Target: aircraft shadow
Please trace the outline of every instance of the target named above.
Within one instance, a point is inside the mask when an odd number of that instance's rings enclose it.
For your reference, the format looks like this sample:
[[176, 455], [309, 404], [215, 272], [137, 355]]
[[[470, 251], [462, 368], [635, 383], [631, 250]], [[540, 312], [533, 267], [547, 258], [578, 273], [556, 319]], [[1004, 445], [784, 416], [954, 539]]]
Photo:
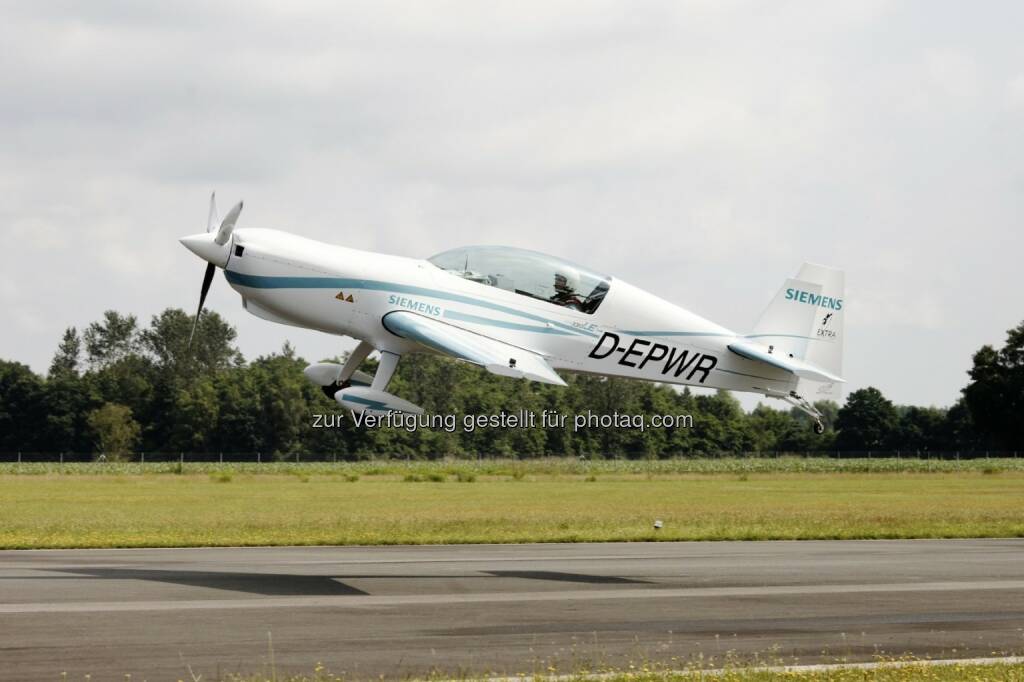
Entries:
[[371, 594], [348, 584], [344, 580], [363, 579], [458, 580], [478, 578], [520, 578], [533, 580], [588, 584], [650, 584], [649, 581], [611, 576], [536, 570], [501, 570], [462, 575], [367, 574], [334, 576], [326, 575], [303, 575], [267, 573], [142, 569], [107, 567], [60, 569], [63, 573], [105, 580], [139, 580], [248, 593], [266, 596], [320, 596], [365, 595]]
[[593, 584], [651, 584], [650, 581], [613, 576], [597, 575], [549, 571], [525, 570], [507, 570], [503, 571], [487, 571], [485, 572], [496, 577], [511, 578], [521, 578], [538, 580]]
[[113, 580], [140, 580], [249, 593], [267, 596], [318, 596], [341, 595], [366, 595], [367, 593], [330, 576], [208, 571], [130, 569], [120, 568], [98, 568], [63, 570], [68, 573], [95, 578]]

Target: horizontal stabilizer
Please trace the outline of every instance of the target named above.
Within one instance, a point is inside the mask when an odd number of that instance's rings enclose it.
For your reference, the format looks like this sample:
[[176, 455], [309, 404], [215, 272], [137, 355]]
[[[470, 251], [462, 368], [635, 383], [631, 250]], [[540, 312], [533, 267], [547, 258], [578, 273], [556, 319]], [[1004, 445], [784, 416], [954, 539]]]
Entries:
[[494, 374], [516, 378], [521, 378], [564, 386], [564, 382], [541, 355], [474, 332], [457, 327], [437, 319], [407, 311], [395, 311], [386, 315], [382, 321], [386, 329], [400, 337], [415, 341], [436, 351], [482, 366]]
[[794, 357], [781, 353], [773, 352], [760, 344], [749, 342], [734, 342], [728, 345], [729, 350], [749, 360], [760, 362], [789, 372], [801, 378], [821, 382], [844, 382], [843, 379], [821, 368]]

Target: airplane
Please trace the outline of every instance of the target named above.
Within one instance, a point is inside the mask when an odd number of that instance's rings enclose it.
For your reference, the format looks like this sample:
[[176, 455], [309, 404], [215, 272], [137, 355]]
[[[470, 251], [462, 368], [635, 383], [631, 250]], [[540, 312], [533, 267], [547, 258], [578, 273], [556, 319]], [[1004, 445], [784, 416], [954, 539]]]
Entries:
[[[352, 337], [359, 342], [344, 364], [318, 363], [306, 367], [304, 375], [345, 408], [358, 412], [423, 414], [422, 408], [386, 390], [403, 354], [434, 352], [480, 366], [497, 375], [566, 386], [560, 371], [756, 393], [788, 402], [811, 417], [817, 433], [824, 432], [822, 416], [811, 401], [836, 397], [840, 388], [845, 304], [843, 271], [808, 263], [784, 283], [749, 333], [739, 334], [621, 280], [550, 255], [505, 246], [471, 246], [452, 249], [423, 260], [340, 247], [274, 229], [235, 228], [243, 205], [240, 201], [220, 220], [215, 195], [211, 195], [207, 231], [180, 239], [182, 244], [207, 263], [189, 346], [217, 267], [250, 313], [268, 321]], [[374, 350], [381, 354], [373, 377], [357, 369]]]

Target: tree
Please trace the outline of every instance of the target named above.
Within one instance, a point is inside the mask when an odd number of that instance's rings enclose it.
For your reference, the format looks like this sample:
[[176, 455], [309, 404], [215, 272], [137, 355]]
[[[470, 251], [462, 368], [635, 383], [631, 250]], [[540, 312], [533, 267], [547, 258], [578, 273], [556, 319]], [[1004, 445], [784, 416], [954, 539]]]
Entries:
[[86, 421], [87, 414], [96, 403], [88, 389], [87, 382], [77, 375], [66, 372], [58, 372], [43, 383], [43, 399], [45, 406], [45, 425], [39, 437], [38, 445], [41, 450], [51, 453], [62, 452], [72, 457], [75, 453], [88, 453], [91, 449], [91, 439]]
[[216, 389], [217, 421], [212, 436], [212, 444], [218, 452], [244, 453], [269, 452], [263, 441], [262, 429], [261, 398], [254, 371], [247, 367], [241, 367], [219, 373], [214, 376], [214, 385]]
[[81, 350], [81, 341], [75, 327], [68, 327], [64, 333], [63, 338], [51, 363], [48, 375], [51, 379], [61, 377], [72, 376], [77, 377], [79, 372], [79, 366]]
[[176, 392], [173, 404], [173, 424], [171, 430], [171, 441], [167, 444], [172, 451], [185, 452], [204, 452], [217, 451], [216, 434], [219, 420], [220, 404], [214, 377], [209, 375], [202, 375], [195, 378]]
[[111, 460], [120, 461], [128, 459], [133, 449], [137, 444], [141, 430], [139, 425], [132, 417], [132, 410], [126, 406], [113, 403], [106, 403], [101, 407], [90, 412], [88, 418], [88, 423], [94, 435], [97, 451]]
[[153, 384], [161, 378], [160, 373], [156, 372], [151, 361], [136, 352], [132, 352], [105, 364], [101, 368], [91, 370], [81, 377], [87, 389], [98, 405], [107, 402], [126, 405], [148, 425], [161, 420], [169, 420], [173, 416], [154, 403], [155, 399], [164, 394]]
[[[756, 407], [746, 418], [754, 439], [754, 450], [761, 452], [783, 449], [782, 444], [796, 425], [793, 416], [787, 412], [775, 409], [759, 403]], [[813, 432], [810, 427], [806, 427], [808, 431]]]
[[982, 438], [978, 433], [970, 412], [962, 396], [955, 404], [946, 411], [945, 420], [942, 429], [942, 433], [950, 449], [968, 451], [974, 451], [983, 448]]
[[241, 353], [234, 344], [237, 332], [214, 311], [204, 311], [197, 326], [191, 349], [188, 344], [194, 318], [179, 308], [165, 310], [152, 318], [149, 328], [141, 332], [139, 339], [142, 349], [149, 353], [160, 370], [170, 371], [180, 378], [191, 378], [199, 374], [207, 374], [239, 366], [242, 362]]
[[950, 443], [945, 430], [947, 419], [947, 410], [934, 407], [901, 406], [897, 408], [899, 419], [894, 437], [893, 446], [903, 450], [926, 451], [941, 451], [945, 449], [950, 449]]
[[1024, 356], [1024, 322], [1007, 332], [1007, 341], [1003, 348], [998, 351], [986, 344], [973, 355], [973, 366], [969, 372], [971, 381], [962, 391], [966, 405], [974, 424], [992, 446], [1007, 449], [1017, 449], [1024, 446]]
[[91, 368], [96, 369], [108, 366], [137, 351], [138, 337], [137, 321], [134, 315], [123, 315], [111, 309], [104, 313], [104, 321], [92, 323], [86, 328], [84, 339], [87, 358]]
[[43, 431], [46, 407], [43, 398], [43, 382], [29, 367], [21, 363], [0, 361], [0, 451], [10, 452], [30, 450], [38, 444], [38, 438]]
[[280, 458], [284, 457], [301, 450], [301, 437], [307, 429], [311, 417], [310, 398], [317, 389], [303, 376], [302, 371], [307, 364], [302, 358], [296, 357], [293, 347], [286, 341], [280, 353], [258, 358], [250, 368], [254, 376], [259, 398], [259, 411], [262, 440], [267, 451]]
[[863, 451], [885, 449], [891, 446], [898, 422], [898, 416], [895, 406], [878, 390], [872, 386], [852, 392], [849, 396], [846, 403], [838, 412], [836, 427], [838, 431], [836, 447], [841, 450]]
[[739, 402], [729, 391], [718, 389], [714, 395], [700, 395], [695, 398], [696, 407], [694, 417], [695, 444], [701, 454], [712, 454], [723, 451], [740, 452], [747, 452], [755, 449], [755, 439]]

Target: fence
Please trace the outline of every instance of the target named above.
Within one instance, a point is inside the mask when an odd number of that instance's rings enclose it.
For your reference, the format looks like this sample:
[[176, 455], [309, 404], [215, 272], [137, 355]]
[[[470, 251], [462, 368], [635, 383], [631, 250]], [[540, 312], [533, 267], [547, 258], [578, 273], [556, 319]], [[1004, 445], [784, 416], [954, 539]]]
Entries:
[[[100, 453], [8, 452], [0, 454], [0, 463], [47, 463], [102, 462], [113, 461], [139, 463], [270, 463], [290, 462], [303, 463], [387, 461], [427, 461], [449, 459], [453, 456], [442, 453], [429, 457], [400, 454], [394, 455], [339, 453], [186, 452], [136, 452], [124, 457], [109, 457]], [[785, 457], [843, 459], [974, 460], [985, 459], [1017, 459], [1021, 453], [1014, 451], [979, 450], [975, 451], [831, 451], [700, 452], [668, 453], [664, 456], [651, 458], [640, 455], [611, 455], [590, 459], [632, 461], [650, 459], [663, 460], [686, 459], [776, 459]], [[562, 453], [518, 458], [505, 455], [478, 454], [453, 458], [468, 461], [521, 459], [525, 461], [552, 458], [566, 458]]]

